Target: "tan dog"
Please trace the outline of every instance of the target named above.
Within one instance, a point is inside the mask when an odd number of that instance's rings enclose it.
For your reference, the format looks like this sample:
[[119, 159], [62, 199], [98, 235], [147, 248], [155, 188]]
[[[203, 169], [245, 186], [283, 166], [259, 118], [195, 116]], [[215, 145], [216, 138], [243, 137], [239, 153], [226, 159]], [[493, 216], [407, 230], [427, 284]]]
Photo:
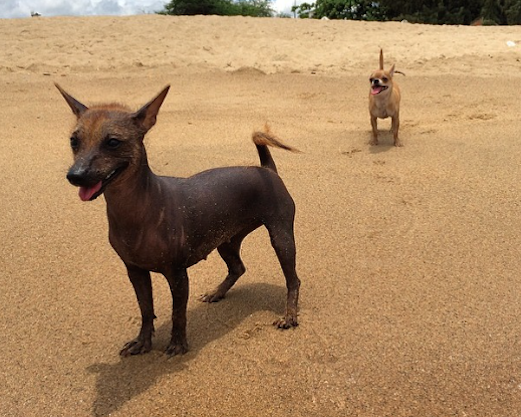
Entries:
[[397, 84], [393, 79], [394, 73], [401, 73], [395, 70], [394, 63], [389, 71], [384, 70], [383, 52], [381, 48], [380, 53], [380, 62], [379, 69], [373, 72], [370, 77], [371, 86], [369, 96], [369, 110], [371, 119], [372, 131], [372, 136], [371, 145], [378, 145], [378, 141], [377, 118], [384, 119], [390, 117], [392, 118], [392, 128], [394, 140], [394, 146], [403, 146], [398, 137], [399, 123], [400, 98], [401, 98], [400, 90]]

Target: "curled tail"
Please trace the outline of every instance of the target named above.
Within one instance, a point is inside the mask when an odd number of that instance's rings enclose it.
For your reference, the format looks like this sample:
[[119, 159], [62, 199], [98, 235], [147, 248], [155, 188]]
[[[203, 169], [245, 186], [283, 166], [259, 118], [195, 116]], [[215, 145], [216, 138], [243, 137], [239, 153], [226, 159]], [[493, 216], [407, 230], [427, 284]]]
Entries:
[[267, 124], [263, 132], [257, 131], [252, 134], [252, 139], [257, 149], [259, 155], [261, 166], [272, 170], [277, 173], [276, 165], [268, 148], [268, 146], [279, 148], [293, 152], [300, 152], [300, 151], [283, 143], [275, 136], [271, 132]]

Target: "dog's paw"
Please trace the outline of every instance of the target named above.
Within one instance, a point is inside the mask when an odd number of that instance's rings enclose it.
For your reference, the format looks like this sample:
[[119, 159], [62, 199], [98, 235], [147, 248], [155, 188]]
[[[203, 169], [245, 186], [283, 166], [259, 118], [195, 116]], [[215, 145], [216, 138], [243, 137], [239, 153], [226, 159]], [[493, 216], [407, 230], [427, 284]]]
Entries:
[[399, 140], [395, 140], [394, 142], [394, 146], [397, 147], [403, 147], [403, 143]]
[[298, 322], [296, 317], [287, 315], [289, 316], [285, 316], [278, 319], [273, 322], [273, 325], [279, 329], [287, 329], [298, 326]]
[[225, 298], [225, 294], [222, 294], [217, 291], [214, 292], [205, 294], [200, 296], [199, 301], [208, 303], [212, 303], [217, 302]]
[[378, 139], [372, 139], [369, 143], [370, 146], [377, 146], [379, 144]]
[[132, 355], [136, 355], [148, 353], [151, 349], [151, 340], [144, 340], [140, 337], [130, 341], [124, 345], [120, 352], [120, 356], [127, 357]]
[[181, 354], [185, 354], [188, 350], [188, 346], [186, 341], [181, 342], [177, 342], [171, 341], [165, 352], [168, 356], [173, 356]]

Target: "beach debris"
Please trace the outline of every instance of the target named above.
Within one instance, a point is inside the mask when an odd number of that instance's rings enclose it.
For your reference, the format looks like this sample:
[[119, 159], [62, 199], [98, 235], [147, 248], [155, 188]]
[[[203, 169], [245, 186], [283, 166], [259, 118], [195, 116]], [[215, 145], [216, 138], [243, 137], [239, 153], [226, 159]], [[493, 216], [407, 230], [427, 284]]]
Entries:
[[516, 46], [516, 42], [512, 41], [510, 41], [510, 40], [506, 42], [506, 45], [509, 47], [514, 47]]

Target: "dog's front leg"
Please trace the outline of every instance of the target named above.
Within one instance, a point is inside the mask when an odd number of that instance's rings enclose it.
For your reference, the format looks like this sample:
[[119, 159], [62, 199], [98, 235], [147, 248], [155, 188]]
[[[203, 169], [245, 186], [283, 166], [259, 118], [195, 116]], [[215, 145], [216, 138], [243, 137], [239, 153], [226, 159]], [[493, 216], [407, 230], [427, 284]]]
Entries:
[[378, 138], [377, 121], [377, 117], [376, 117], [371, 114], [371, 118], [372, 134], [372, 138], [370, 142], [370, 145], [374, 145], [372, 146], [378, 145]]
[[392, 118], [392, 127], [394, 142], [394, 146], [399, 147], [403, 146], [398, 136], [400, 122], [399, 121], [399, 117], [398, 113], [393, 117]]
[[165, 275], [168, 281], [172, 295], [173, 306], [172, 309], [172, 329], [171, 340], [166, 350], [166, 353], [171, 356], [179, 354], [183, 354], [188, 351], [188, 347], [186, 335], [186, 322], [187, 324], [186, 314], [189, 290], [189, 284], [187, 270], [184, 268], [179, 268], [172, 271]]
[[154, 313], [153, 302], [151, 279], [149, 271], [144, 270], [131, 266], [127, 265], [127, 270], [129, 278], [134, 288], [141, 312], [142, 320], [142, 325], [138, 337], [125, 344], [120, 353], [121, 356], [127, 356], [146, 353], [151, 350], [152, 340], [152, 336], [154, 332], [154, 328], [153, 321], [155, 317]]

